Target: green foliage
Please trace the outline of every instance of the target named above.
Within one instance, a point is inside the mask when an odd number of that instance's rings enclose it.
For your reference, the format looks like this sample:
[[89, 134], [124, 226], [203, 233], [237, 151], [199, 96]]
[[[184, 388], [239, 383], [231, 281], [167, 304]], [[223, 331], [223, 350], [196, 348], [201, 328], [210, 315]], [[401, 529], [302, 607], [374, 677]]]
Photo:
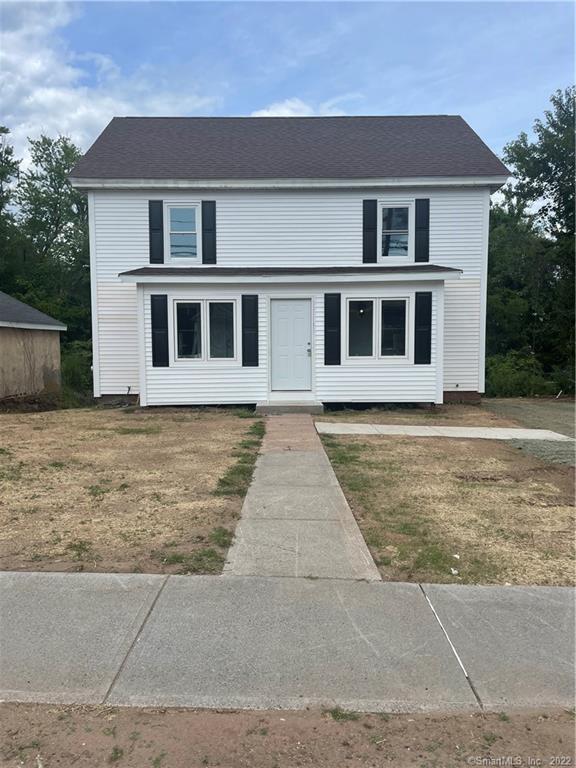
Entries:
[[50, 138], [43, 136], [36, 140], [30, 140], [31, 167], [18, 173], [19, 162], [14, 160], [8, 129], [0, 127], [0, 283], [2, 290], [67, 324], [68, 330], [62, 341], [87, 341], [90, 337], [90, 288], [87, 207], [85, 196], [73, 189], [68, 180], [69, 174], [80, 155], [79, 149], [66, 137]]
[[511, 351], [504, 355], [495, 355], [487, 358], [486, 371], [486, 391], [489, 396], [497, 396], [501, 397], [516, 396], [551, 395], [559, 391], [552, 380], [546, 378], [541, 365], [535, 356], [526, 353]]
[[545, 394], [562, 389], [566, 392], [574, 392], [574, 196], [574, 107], [576, 89], [555, 92], [551, 99], [551, 107], [542, 120], [536, 120], [533, 127], [535, 139], [531, 142], [525, 132], [505, 147], [504, 159], [514, 169], [515, 179], [504, 191], [504, 204], [492, 208], [490, 238], [487, 319], [487, 393], [497, 395]]
[[79, 393], [87, 393], [91, 391], [92, 387], [92, 375], [91, 366], [92, 362], [91, 341], [75, 341], [63, 347], [61, 363], [62, 379], [63, 386]]

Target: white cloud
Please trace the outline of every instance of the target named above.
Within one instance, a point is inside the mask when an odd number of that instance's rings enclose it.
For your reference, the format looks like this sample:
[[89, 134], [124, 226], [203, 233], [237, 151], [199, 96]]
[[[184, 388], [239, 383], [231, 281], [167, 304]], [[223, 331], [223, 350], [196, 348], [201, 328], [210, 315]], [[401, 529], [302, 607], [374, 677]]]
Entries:
[[65, 45], [58, 32], [72, 21], [75, 11], [70, 3], [65, 2], [43, 3], [5, 3], [2, 8], [2, 34], [0, 48], [0, 86], [3, 96], [2, 122], [10, 128], [16, 155], [27, 161], [27, 136], [35, 138], [44, 133], [51, 136], [67, 135], [85, 151], [114, 115], [184, 115], [212, 112], [220, 100], [216, 97], [200, 95], [188, 86], [186, 93], [153, 82], [154, 74], [141, 67], [134, 76], [125, 77], [113, 59], [99, 52], [73, 51]]
[[315, 106], [297, 97], [292, 97], [279, 102], [275, 102], [264, 108], [252, 112], [250, 116], [257, 117], [301, 117], [324, 116], [341, 116], [347, 113], [338, 107], [338, 105], [349, 100], [361, 98], [361, 94], [353, 93], [341, 95], [322, 102]]

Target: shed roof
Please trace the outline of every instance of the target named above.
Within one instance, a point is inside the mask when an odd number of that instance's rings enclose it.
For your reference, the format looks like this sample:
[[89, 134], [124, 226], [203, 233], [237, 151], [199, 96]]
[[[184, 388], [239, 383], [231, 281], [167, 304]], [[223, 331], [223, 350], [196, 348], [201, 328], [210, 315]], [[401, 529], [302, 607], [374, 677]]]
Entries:
[[26, 328], [44, 330], [55, 330], [66, 331], [66, 325], [42, 312], [1, 291], [0, 292], [0, 326]]

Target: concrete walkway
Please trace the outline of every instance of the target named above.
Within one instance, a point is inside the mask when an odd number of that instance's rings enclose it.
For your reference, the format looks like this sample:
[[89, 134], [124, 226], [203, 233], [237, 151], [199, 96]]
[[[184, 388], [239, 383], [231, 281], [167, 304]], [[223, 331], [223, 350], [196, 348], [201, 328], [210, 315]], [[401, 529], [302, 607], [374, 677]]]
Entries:
[[394, 435], [420, 437], [441, 437], [501, 440], [527, 440], [568, 442], [573, 443], [573, 438], [553, 431], [542, 429], [479, 427], [423, 426], [401, 425], [389, 425], [354, 423], [316, 422], [316, 429], [321, 434], [384, 435]]
[[242, 513], [223, 573], [229, 576], [261, 576], [380, 580], [380, 576], [316, 432], [311, 416], [304, 415], [268, 416], [266, 433], [251, 485], [244, 502]]
[[0, 578], [0, 696], [3, 700], [84, 704], [229, 708], [293, 708], [339, 706], [350, 710], [393, 711], [505, 710], [515, 707], [573, 706], [574, 616], [573, 590], [567, 588], [479, 587], [310, 579], [206, 576], [185, 577], [124, 574], [1, 573]]

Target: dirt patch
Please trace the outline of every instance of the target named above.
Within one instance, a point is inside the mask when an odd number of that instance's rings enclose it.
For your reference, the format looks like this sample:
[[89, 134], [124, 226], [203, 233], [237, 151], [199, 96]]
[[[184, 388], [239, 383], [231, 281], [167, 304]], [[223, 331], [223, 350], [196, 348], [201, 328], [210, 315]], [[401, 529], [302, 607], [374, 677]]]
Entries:
[[[239, 418], [243, 411], [211, 409], [169, 409], [158, 411], [95, 408], [31, 414], [0, 414], [0, 570], [26, 570], [173, 573], [208, 573], [221, 571], [260, 440], [260, 434], [250, 434], [262, 423], [250, 418]], [[241, 463], [240, 481], [226, 482]]]
[[510, 427], [516, 427], [520, 425], [513, 418], [500, 415], [487, 408], [482, 404], [475, 405], [457, 404], [445, 404], [447, 405], [402, 407], [390, 406], [386, 407], [329, 409], [321, 416], [316, 417], [316, 421], [387, 424], [400, 424], [438, 426]]
[[[574, 722], [570, 713], [556, 710], [526, 711], [492, 714], [440, 715], [339, 715], [317, 712], [200, 712], [180, 710], [148, 710], [4, 704], [2, 708], [2, 744], [0, 751], [5, 768], [51, 768], [74, 765], [80, 768], [114, 765], [124, 768], [192, 768], [217, 765], [221, 768], [294, 768], [299, 765], [320, 768], [395, 766], [399, 768], [446, 768], [469, 765], [574, 765], [573, 736]], [[521, 763], [487, 762], [502, 756], [521, 758]]]
[[566, 467], [552, 466], [498, 441], [390, 437], [348, 437], [323, 435], [323, 442], [364, 536], [384, 579], [423, 582], [562, 585], [574, 583], [574, 473]]

